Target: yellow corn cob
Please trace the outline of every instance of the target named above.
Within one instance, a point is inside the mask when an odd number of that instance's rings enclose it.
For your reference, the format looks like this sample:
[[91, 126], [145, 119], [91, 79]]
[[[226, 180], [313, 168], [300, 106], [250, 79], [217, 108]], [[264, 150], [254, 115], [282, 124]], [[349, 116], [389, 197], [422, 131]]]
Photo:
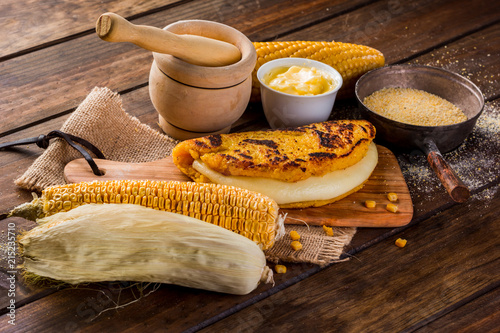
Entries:
[[31, 202], [16, 207], [9, 215], [14, 216], [19, 216], [33, 220], [55, 214], [62, 211], [68, 211], [81, 205], [92, 203], [127, 203], [140, 205], [151, 208], [185, 215], [217, 225], [242, 235], [254, 241], [264, 250], [270, 248], [273, 244], [282, 227], [278, 212], [278, 206], [274, 200], [262, 194], [226, 185], [185, 182], [163, 181], [143, 181], [122, 180], [118, 181], [94, 181], [50, 187], [44, 190], [41, 198], [36, 198]]
[[290, 41], [279, 42], [254, 42], [257, 54], [257, 61], [256, 66], [253, 72], [252, 95], [251, 100], [255, 102], [260, 100], [260, 85], [256, 75], [257, 71], [264, 63], [278, 58], [293, 57], [306, 58], [323, 62], [335, 68], [341, 75], [343, 79], [343, 85], [338, 93], [337, 98], [353, 97], [354, 93], [354, 86], [357, 79], [365, 73], [373, 69], [384, 66], [385, 59], [382, 53], [375, 49], [366, 46], [348, 43], [336, 42]]

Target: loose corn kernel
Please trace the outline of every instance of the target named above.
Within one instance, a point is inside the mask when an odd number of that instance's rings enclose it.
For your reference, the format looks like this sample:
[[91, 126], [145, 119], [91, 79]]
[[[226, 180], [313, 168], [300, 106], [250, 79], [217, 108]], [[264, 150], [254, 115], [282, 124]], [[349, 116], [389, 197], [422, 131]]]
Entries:
[[215, 224], [240, 234], [244, 231], [246, 237], [256, 242], [264, 250], [270, 248], [274, 243], [278, 226], [278, 206], [275, 201], [261, 194], [224, 185], [214, 184], [203, 184], [191, 182], [161, 181], [110, 180], [112, 181], [100, 181], [86, 182], [49, 187], [44, 190], [41, 197], [31, 206], [38, 212], [43, 207], [42, 217], [52, 215], [62, 211], [66, 211], [83, 204], [94, 202], [100, 204], [108, 203], [108, 197], [122, 198], [124, 201], [114, 200], [118, 203], [131, 203], [194, 217], [209, 223]]
[[293, 241], [297, 241], [300, 240], [300, 234], [296, 231], [294, 230], [290, 232], [290, 237]]
[[328, 236], [333, 236], [333, 228], [329, 227], [328, 227], [325, 225], [321, 226], [323, 227], [323, 229]]
[[407, 241], [408, 240], [399, 238], [395, 241], [395, 245], [401, 248], [405, 247], [407, 242]]
[[291, 246], [294, 251], [298, 251], [298, 250], [302, 249], [302, 244], [298, 241], [292, 241], [291, 244]]
[[275, 268], [276, 273], [281, 274], [282, 274], [286, 273], [287, 269], [286, 266], [282, 265], [276, 265]]
[[398, 197], [396, 193], [392, 192], [388, 193], [387, 196], [388, 200], [392, 202], [396, 202], [398, 199]]
[[372, 200], [366, 200], [365, 202], [365, 206], [368, 208], [375, 208], [376, 206], [376, 202]]
[[387, 203], [386, 209], [391, 212], [394, 213], [396, 213], [398, 210], [398, 206], [394, 204], [390, 203], [388, 205]]

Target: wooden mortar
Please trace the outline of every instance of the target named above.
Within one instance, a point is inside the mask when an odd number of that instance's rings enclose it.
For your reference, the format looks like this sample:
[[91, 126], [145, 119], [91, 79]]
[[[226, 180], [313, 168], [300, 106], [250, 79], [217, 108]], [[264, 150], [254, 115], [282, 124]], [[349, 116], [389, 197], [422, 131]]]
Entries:
[[149, 82], [149, 91], [151, 100], [159, 115], [159, 123], [164, 132], [173, 138], [182, 140], [212, 134], [229, 132], [233, 123], [240, 118], [247, 106], [250, 98], [252, 82], [251, 75], [257, 59], [255, 48], [252, 43], [244, 34], [233, 28], [220, 23], [201, 20], [185, 20], [168, 25], [163, 29], [178, 34], [187, 34], [198, 35], [228, 42], [238, 47], [242, 55], [241, 60], [228, 66], [214, 67], [197, 66], [181, 60], [171, 55], [153, 52], [154, 60], [150, 71]]

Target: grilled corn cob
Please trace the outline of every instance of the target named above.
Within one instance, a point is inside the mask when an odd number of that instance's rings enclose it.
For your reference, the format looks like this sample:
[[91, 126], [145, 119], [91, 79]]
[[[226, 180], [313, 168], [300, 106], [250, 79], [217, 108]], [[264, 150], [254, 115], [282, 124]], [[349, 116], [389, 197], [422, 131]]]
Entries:
[[385, 59], [382, 53], [375, 49], [366, 46], [348, 43], [336, 42], [290, 41], [279, 42], [254, 42], [257, 54], [257, 62], [253, 74], [252, 91], [251, 100], [255, 102], [260, 100], [260, 85], [256, 75], [257, 71], [264, 63], [278, 58], [291, 57], [295, 57], [306, 58], [323, 62], [335, 68], [341, 75], [343, 79], [343, 85], [338, 93], [337, 98], [345, 98], [354, 96], [354, 86], [357, 79], [365, 73], [373, 69], [384, 66]]
[[276, 239], [282, 232], [282, 222], [278, 214], [278, 206], [275, 201], [262, 194], [230, 186], [214, 184], [200, 184], [192, 182], [119, 180], [121, 181], [94, 181], [50, 187], [44, 190], [41, 197], [17, 207], [9, 215], [18, 216], [33, 220], [55, 214], [62, 211], [68, 211], [81, 205], [93, 203], [101, 204], [116, 203], [126, 203], [139, 205], [159, 210], [181, 214], [205, 221], [222, 227], [240, 234], [254, 241], [264, 250], [270, 248]]

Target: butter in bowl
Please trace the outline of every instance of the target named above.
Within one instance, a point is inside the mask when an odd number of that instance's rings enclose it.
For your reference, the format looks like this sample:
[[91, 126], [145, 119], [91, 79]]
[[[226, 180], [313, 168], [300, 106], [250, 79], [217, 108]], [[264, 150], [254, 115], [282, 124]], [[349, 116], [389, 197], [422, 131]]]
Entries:
[[260, 83], [262, 105], [267, 120], [271, 128], [295, 127], [328, 120], [334, 105], [337, 94], [342, 85], [342, 76], [333, 67], [318, 61], [301, 58], [281, 58], [262, 64], [257, 73], [257, 77]]

